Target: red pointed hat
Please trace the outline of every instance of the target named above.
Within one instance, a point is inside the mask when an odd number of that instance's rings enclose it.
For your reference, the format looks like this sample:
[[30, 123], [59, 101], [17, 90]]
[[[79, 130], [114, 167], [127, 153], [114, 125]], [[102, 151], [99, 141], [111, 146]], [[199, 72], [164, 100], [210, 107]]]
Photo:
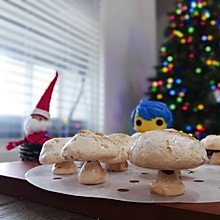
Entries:
[[50, 117], [49, 110], [50, 102], [53, 90], [54, 87], [58, 77], [58, 72], [56, 72], [56, 74], [54, 78], [46, 90], [38, 103], [32, 113], [31, 116], [34, 115], [38, 115], [43, 117], [48, 120]]

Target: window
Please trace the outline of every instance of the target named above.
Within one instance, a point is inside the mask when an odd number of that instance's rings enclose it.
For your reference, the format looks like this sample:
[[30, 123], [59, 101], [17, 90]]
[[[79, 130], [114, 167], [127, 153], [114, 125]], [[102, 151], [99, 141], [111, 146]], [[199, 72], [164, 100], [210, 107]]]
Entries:
[[104, 103], [104, 77], [100, 67], [101, 59], [100, 13], [101, 5], [100, 0], [38, 0], [34, 1], [30, 0], [2, 0], [0, 6], [0, 64], [1, 68], [0, 75], [0, 98], [1, 102], [0, 115], [0, 138], [9, 140], [23, 136], [23, 125], [24, 121], [30, 114], [35, 107], [41, 96], [53, 78], [56, 70], [59, 72], [58, 80], [54, 89], [50, 105], [50, 110], [52, 125], [50, 133], [55, 136], [65, 136], [72, 132], [82, 128], [92, 129], [101, 131], [103, 127]]

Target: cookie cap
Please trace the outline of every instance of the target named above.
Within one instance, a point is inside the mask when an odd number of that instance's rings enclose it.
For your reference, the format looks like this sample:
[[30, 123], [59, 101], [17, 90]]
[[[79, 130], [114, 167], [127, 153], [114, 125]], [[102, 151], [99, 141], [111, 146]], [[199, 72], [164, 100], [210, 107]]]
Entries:
[[103, 134], [101, 133], [94, 132], [90, 130], [83, 129], [74, 136], [72, 138], [63, 148], [62, 151], [62, 155], [65, 159], [81, 161], [95, 160], [108, 159], [113, 157], [117, 157], [119, 153], [119, 148], [109, 139]]
[[101, 162], [109, 164], [119, 163], [124, 161], [127, 160], [128, 160], [128, 151], [130, 146], [131, 138], [129, 135], [121, 133], [113, 133], [115, 134], [108, 135], [107, 138], [111, 140], [118, 148], [119, 149], [119, 153], [117, 157], [111, 158], [109, 159], [107, 158], [99, 161]]
[[173, 129], [166, 129], [162, 130], [158, 129], [158, 130], [149, 131], [141, 134], [136, 140], [133, 144], [128, 152], [128, 156], [130, 161], [135, 165], [142, 167], [159, 169], [164, 170], [178, 170], [185, 169], [194, 168], [203, 164], [208, 161], [208, 160], [205, 148], [202, 146], [198, 140], [187, 134], [177, 131]]
[[219, 150], [220, 152], [220, 135], [209, 135], [207, 136], [203, 139], [201, 141], [202, 146], [203, 146], [208, 150]]
[[40, 153], [39, 160], [41, 164], [47, 164], [60, 163], [66, 161], [65, 159], [61, 157], [61, 151], [63, 147], [71, 138], [72, 137], [66, 137], [64, 138], [54, 138], [49, 140], [44, 143], [42, 149]]

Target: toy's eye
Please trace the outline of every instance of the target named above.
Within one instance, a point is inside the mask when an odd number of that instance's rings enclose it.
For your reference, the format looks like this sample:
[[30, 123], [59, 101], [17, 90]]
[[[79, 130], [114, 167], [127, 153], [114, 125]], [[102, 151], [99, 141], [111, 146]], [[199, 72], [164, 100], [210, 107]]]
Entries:
[[137, 126], [141, 126], [142, 125], [142, 121], [138, 119], [136, 122], [136, 124]]
[[163, 120], [159, 119], [157, 121], [156, 119], [156, 123], [158, 126], [162, 126], [163, 124]]

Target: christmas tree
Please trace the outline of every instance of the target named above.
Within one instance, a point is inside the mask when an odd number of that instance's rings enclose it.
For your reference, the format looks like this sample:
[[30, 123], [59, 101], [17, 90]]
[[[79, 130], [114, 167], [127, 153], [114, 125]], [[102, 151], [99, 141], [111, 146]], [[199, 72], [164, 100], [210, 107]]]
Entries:
[[148, 80], [151, 82], [149, 91], [146, 92], [150, 100], [157, 100], [166, 103], [172, 111], [174, 120], [172, 127], [192, 135], [199, 139], [203, 138], [209, 134], [220, 134], [220, 124], [219, 120], [220, 116], [220, 0], [180, 0], [177, 1], [175, 10], [169, 13], [169, 24], [165, 31], [165, 35], [166, 39], [164, 44], [160, 48], [160, 63], [157, 67], [157, 73], [155, 77]]

